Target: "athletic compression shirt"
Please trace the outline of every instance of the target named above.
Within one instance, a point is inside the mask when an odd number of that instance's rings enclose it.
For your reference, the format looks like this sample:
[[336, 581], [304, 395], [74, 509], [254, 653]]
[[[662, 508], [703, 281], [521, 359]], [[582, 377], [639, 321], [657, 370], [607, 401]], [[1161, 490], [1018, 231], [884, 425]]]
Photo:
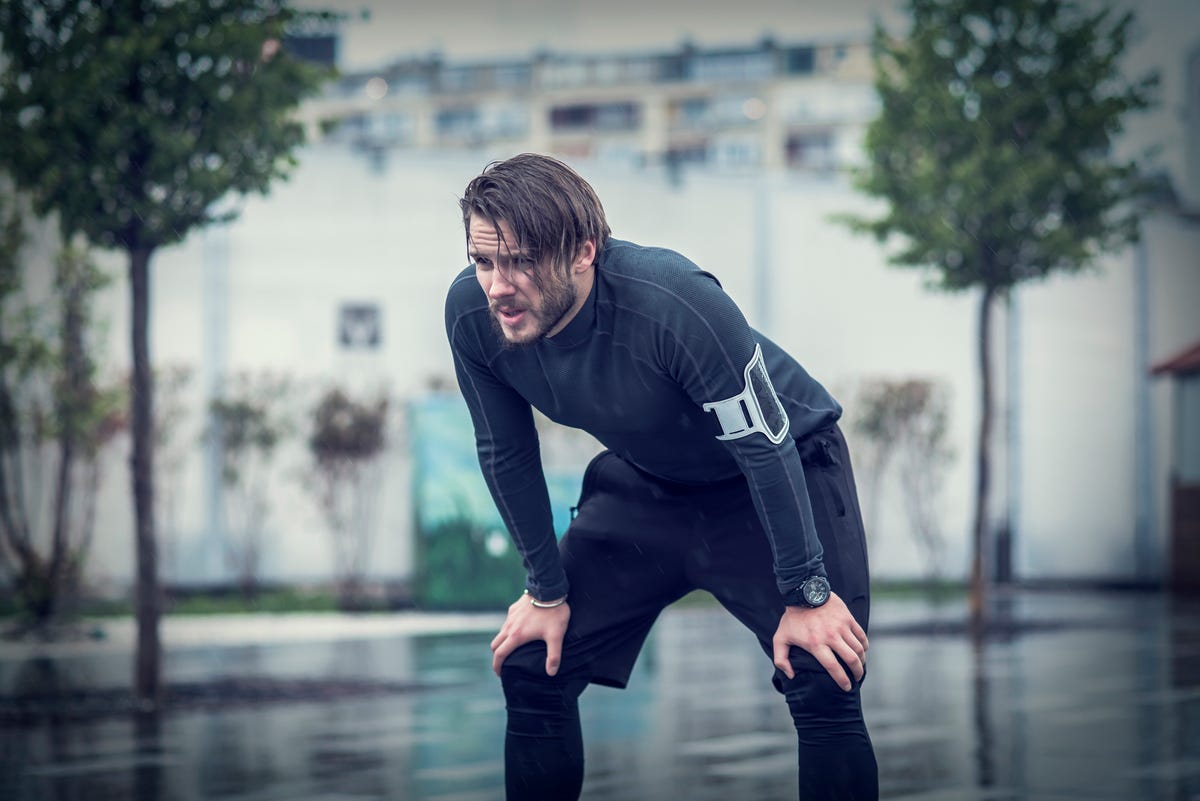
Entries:
[[793, 441], [840, 418], [841, 408], [831, 395], [782, 349], [752, 329], [716, 279], [676, 252], [608, 239], [595, 266], [595, 281], [584, 306], [561, 332], [530, 345], [508, 348], [491, 327], [487, 299], [470, 266], [457, 276], [448, 293], [445, 319], [459, 384], [472, 416], [481, 470], [528, 572], [527, 587], [536, 598], [555, 599], [568, 593], [568, 583], [560, 561], [531, 405], [557, 423], [585, 430], [619, 456], [649, 474], [684, 484], [706, 484], [744, 474], [774, 554], [776, 580], [782, 594], [824, 570], [800, 457]]

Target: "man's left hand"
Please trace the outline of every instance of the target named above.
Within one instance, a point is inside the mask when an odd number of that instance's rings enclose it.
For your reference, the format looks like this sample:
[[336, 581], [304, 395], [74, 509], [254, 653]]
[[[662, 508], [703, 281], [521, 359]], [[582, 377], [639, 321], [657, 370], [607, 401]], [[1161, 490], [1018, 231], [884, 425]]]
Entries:
[[810, 653], [844, 691], [850, 691], [853, 686], [838, 658], [848, 666], [856, 681], [861, 681], [864, 674], [868, 640], [865, 631], [854, 618], [840, 597], [833, 593], [823, 606], [812, 608], [787, 605], [773, 639], [773, 662], [790, 679], [794, 678], [794, 672], [788, 657], [789, 647], [795, 645]]

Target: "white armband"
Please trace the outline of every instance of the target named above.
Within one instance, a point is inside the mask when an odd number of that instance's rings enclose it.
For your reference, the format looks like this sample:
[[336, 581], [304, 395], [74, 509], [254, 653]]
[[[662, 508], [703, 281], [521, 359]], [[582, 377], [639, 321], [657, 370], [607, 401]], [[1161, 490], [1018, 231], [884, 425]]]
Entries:
[[723, 432], [715, 438], [721, 440], [733, 440], [761, 431], [773, 445], [781, 443], [787, 435], [790, 422], [768, 376], [760, 345], [756, 345], [754, 354], [744, 370], [745, 384], [742, 392], [728, 399], [703, 404], [703, 410], [715, 412]]

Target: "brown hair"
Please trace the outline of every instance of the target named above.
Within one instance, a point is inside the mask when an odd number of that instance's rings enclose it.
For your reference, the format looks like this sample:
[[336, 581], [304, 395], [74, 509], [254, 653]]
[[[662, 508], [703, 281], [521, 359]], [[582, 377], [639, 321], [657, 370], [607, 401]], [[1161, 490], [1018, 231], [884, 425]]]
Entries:
[[469, 183], [459, 203], [468, 237], [471, 214], [477, 214], [497, 225], [501, 221], [507, 222], [516, 240], [515, 246], [524, 249], [539, 265], [545, 262], [564, 267], [575, 259], [586, 241], [595, 241], [597, 258], [611, 232], [599, 198], [587, 182], [563, 162], [545, 155], [524, 153], [505, 160], [492, 162]]

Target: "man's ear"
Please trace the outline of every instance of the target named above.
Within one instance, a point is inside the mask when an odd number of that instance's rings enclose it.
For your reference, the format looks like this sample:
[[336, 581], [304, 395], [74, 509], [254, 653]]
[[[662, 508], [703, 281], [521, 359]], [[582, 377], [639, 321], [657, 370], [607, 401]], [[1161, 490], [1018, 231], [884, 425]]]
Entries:
[[593, 265], [596, 255], [596, 246], [594, 240], [590, 239], [585, 241], [581, 247], [577, 256], [571, 266], [571, 272], [576, 273], [582, 272]]

